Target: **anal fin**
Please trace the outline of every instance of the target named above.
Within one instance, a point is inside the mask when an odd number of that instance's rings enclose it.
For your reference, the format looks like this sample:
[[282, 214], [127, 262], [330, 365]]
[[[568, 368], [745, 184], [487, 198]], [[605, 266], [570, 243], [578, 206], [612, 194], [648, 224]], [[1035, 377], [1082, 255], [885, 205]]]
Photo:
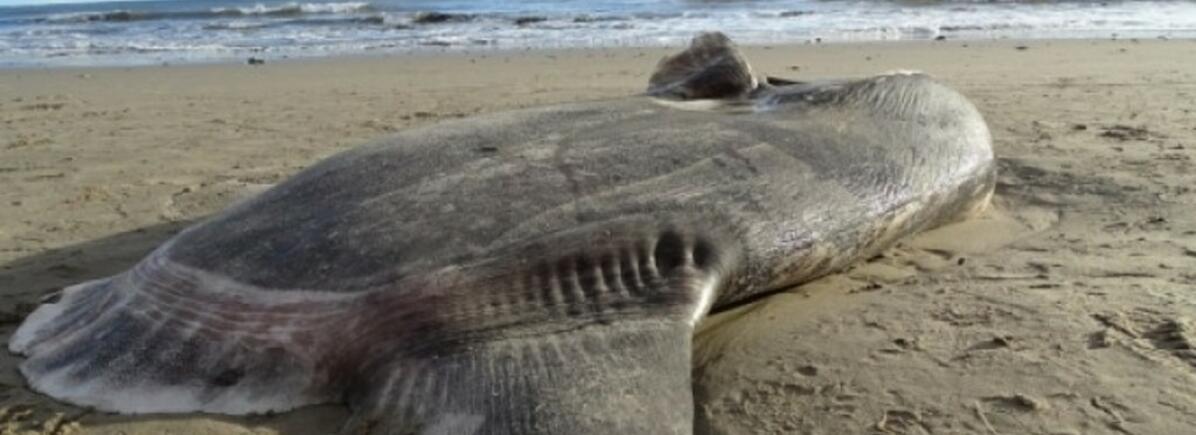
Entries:
[[342, 434], [498, 435], [537, 434], [691, 434], [693, 413], [690, 367], [692, 326], [683, 319], [643, 319], [622, 322], [589, 325], [574, 330], [542, 336], [498, 340], [457, 349], [453, 353], [398, 361], [380, 371], [367, 383], [368, 392], [350, 405], [357, 411]]
[[[454, 291], [474, 296], [453, 298], [452, 302], [467, 307], [491, 307], [470, 318], [459, 317], [411, 338], [391, 353], [382, 354], [350, 391], [349, 406], [355, 412], [343, 434], [504, 435], [692, 434], [694, 410], [691, 380], [692, 337], [697, 319], [705, 314], [738, 262], [738, 251], [713, 233], [682, 226], [648, 230], [623, 231], [610, 226], [599, 238], [573, 233], [547, 243], [557, 248], [551, 251], [529, 246], [527, 254], [503, 256], [492, 265], [471, 270], [470, 280], [454, 281]], [[554, 256], [524, 263], [535, 252], [554, 252]], [[442, 305], [444, 311], [475, 312]]]

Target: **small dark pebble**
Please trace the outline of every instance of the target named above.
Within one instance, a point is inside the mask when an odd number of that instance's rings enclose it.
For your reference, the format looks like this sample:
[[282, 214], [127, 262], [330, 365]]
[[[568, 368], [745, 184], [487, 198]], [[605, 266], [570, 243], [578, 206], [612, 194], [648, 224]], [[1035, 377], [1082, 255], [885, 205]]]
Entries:
[[247, 64], [252, 65], [262, 65], [266, 63], [267, 62], [263, 59], [255, 57], [251, 57], [247, 59]]
[[1029, 48], [1028, 46], [1020, 45], [1018, 46], [1016, 46], [1015, 49], [1021, 51], [1027, 50]]
[[810, 365], [802, 366], [797, 368], [797, 372], [805, 376], [816, 376], [818, 373], [818, 367]]
[[479, 151], [487, 153], [497, 152], [498, 150], [499, 149], [495, 146], [489, 145], [485, 145], [478, 148]]
[[1078, 131], [1084, 131], [1088, 129], [1088, 126], [1085, 124], [1076, 124], [1072, 126], [1072, 129]]
[[1106, 331], [1102, 330], [1089, 334], [1088, 339], [1088, 349], [1100, 349], [1112, 346], [1112, 341]]
[[939, 35], [934, 38], [935, 41], [943, 41], [947, 39], [948, 38], [944, 35]]

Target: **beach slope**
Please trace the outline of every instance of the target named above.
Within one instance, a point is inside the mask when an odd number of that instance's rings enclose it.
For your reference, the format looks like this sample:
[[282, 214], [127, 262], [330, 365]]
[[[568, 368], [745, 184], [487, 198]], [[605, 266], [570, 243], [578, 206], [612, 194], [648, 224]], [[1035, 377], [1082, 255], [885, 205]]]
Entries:
[[[802, 80], [862, 75], [912, 68], [935, 75], [970, 97], [989, 120], [1001, 173], [993, 208], [979, 217], [922, 235], [857, 268], [717, 315], [703, 323], [695, 357], [695, 389], [703, 433], [964, 433], [1141, 434], [1184, 433], [1196, 426], [1196, 216], [1196, 123], [1196, 41], [978, 41], [773, 46], [744, 49], [759, 73]], [[186, 225], [334, 153], [403, 128], [474, 114], [550, 103], [614, 97], [642, 91], [657, 60], [674, 49], [611, 49], [439, 54], [222, 65], [0, 71], [0, 339], [5, 340], [41, 298], [66, 285], [119, 272]], [[270, 416], [115, 416], [67, 406], [26, 390], [16, 368], [18, 357], [0, 356], [0, 433], [188, 434], [327, 434], [348, 415], [335, 405]]]

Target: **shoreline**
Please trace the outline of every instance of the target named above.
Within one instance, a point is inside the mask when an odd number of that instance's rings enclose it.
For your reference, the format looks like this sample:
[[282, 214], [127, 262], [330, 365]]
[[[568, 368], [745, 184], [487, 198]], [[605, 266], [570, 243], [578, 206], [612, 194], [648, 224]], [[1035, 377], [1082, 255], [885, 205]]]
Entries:
[[[304, 56], [292, 56], [286, 53], [281, 57], [273, 57], [266, 53], [248, 53], [235, 57], [217, 57], [187, 61], [164, 61], [117, 63], [97, 62], [93, 64], [41, 64], [21, 65], [0, 63], [0, 71], [27, 71], [69, 69], [99, 69], [156, 68], [246, 65], [249, 58], [261, 59], [268, 63], [287, 64], [316, 62], [367, 61], [379, 59], [404, 58], [473, 57], [508, 56], [526, 54], [550, 54], [561, 55], [630, 50], [643, 50], [667, 53], [683, 47], [686, 43], [666, 45], [550, 48], [517, 47], [482, 49], [467, 48], [453, 49], [417, 49], [401, 51], [351, 52]], [[1196, 42], [1196, 37], [1176, 38], [1159, 36], [1152, 38], [1027, 38], [921, 39], [852, 41], [829, 40], [821, 41], [788, 42], [772, 44], [740, 44], [742, 49], [782, 49], [798, 47], [849, 47], [894, 46], [932, 44], [1006, 45], [1049, 44], [1089, 44], [1101, 41], [1114, 43], [1121, 42], [1140, 43], [1145, 41], [1187, 43]]]

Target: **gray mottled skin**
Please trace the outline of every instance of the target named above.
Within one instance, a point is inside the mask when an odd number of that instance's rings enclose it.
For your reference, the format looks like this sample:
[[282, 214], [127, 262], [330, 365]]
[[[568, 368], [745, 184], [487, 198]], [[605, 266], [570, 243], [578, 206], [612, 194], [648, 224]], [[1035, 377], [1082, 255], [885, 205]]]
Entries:
[[346, 401], [355, 413], [344, 432], [398, 434], [690, 433], [693, 415], [689, 377], [692, 324], [706, 312], [816, 278], [877, 253], [902, 237], [971, 213], [986, 205], [995, 177], [989, 135], [981, 116], [962, 96], [920, 74], [895, 74], [823, 83], [756, 80], [730, 41], [717, 33], [699, 36], [690, 50], [661, 62], [648, 95], [495, 114], [414, 129], [327, 159], [262, 194], [180, 233], [127, 273], [66, 289], [62, 301], [39, 308], [13, 337], [9, 348], [30, 357], [21, 367], [33, 388], [67, 401], [122, 412], [264, 412], [323, 402]]

